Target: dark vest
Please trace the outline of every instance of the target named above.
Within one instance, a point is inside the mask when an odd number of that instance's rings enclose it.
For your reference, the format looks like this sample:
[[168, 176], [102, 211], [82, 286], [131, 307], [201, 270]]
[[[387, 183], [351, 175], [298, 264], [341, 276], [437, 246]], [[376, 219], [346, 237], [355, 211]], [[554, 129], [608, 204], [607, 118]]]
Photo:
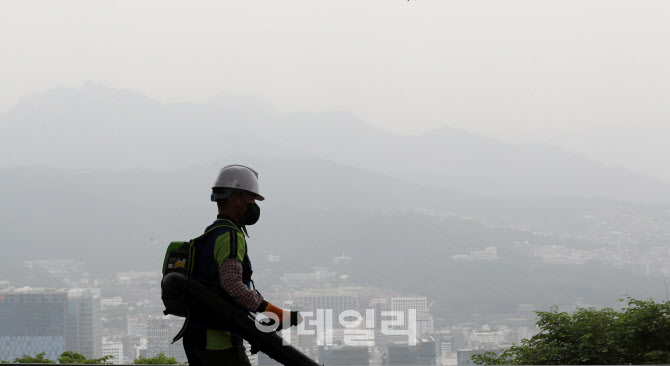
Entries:
[[[231, 231], [241, 232], [231, 220], [219, 219], [206, 228], [205, 232], [217, 226], [225, 225], [234, 227], [236, 228], [224, 227], [213, 230], [203, 242], [199, 252], [194, 272], [192, 276], [193, 278], [201, 281], [213, 291], [223, 297], [231, 298], [221, 286], [219, 274], [219, 267], [214, 255], [214, 249], [216, 241], [219, 236], [224, 235]], [[190, 314], [187, 328], [193, 328], [226, 329], [225, 325], [217, 325], [200, 314]], [[247, 244], [242, 264], [242, 282], [250, 289], [252, 289], [252, 275], [253, 271], [248, 254], [248, 246]], [[233, 250], [231, 242], [231, 252]], [[241, 307], [241, 311], [246, 311]]]

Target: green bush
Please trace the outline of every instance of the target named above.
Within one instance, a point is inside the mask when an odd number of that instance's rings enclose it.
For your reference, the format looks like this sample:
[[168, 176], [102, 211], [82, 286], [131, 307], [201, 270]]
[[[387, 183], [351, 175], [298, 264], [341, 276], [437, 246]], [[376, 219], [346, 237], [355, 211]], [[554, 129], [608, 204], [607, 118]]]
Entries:
[[54, 363], [56, 362], [45, 358], [44, 359], [45, 353], [46, 352], [43, 352], [38, 354], [33, 357], [32, 357], [28, 355], [23, 355], [23, 357], [14, 359], [13, 363]]
[[[64, 351], [57, 360], [60, 364], [109, 364], [106, 362], [114, 357], [112, 356], [105, 356], [101, 358], [93, 359], [87, 359], [84, 355], [70, 351]], [[28, 355], [24, 355], [23, 357], [14, 359], [14, 363], [56, 363], [55, 361], [44, 358], [45, 352], [37, 354], [34, 358]], [[0, 363], [10, 363], [5, 361], [0, 361]]]
[[58, 362], [62, 364], [107, 364], [107, 361], [113, 358], [113, 356], [105, 356], [101, 358], [93, 359], [88, 359], [83, 355], [79, 353], [75, 353], [70, 351], [67, 351], [62, 353], [58, 359]]
[[146, 358], [141, 356], [134, 361], [133, 364], [141, 364], [139, 365], [148, 364], [178, 364], [177, 360], [173, 357], [167, 357], [164, 353], [160, 353], [155, 356], [151, 358]]
[[537, 324], [541, 332], [529, 339], [524, 339], [520, 345], [514, 345], [498, 355], [492, 352], [487, 352], [481, 355], [473, 355], [472, 360], [479, 365], [497, 365], [504, 364], [527, 365], [533, 364], [538, 365], [562, 364], [566, 365], [589, 364], [670, 364], [670, 302], [657, 303], [651, 300], [636, 300], [628, 297], [628, 306], [619, 312], [609, 308], [598, 310], [591, 308], [582, 308], [571, 314], [559, 312], [554, 308], [547, 312], [537, 312], [539, 319]]

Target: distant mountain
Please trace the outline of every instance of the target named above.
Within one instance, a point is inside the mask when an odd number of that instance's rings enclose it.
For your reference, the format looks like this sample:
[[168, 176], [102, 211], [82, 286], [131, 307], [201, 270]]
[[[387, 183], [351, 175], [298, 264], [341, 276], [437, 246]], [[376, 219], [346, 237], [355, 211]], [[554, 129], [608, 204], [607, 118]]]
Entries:
[[577, 196], [652, 203], [670, 201], [670, 184], [633, 171], [603, 165], [579, 155], [566, 152], [550, 146], [529, 144], [511, 145], [447, 127], [419, 135], [405, 136], [393, 135], [370, 126], [348, 113], [309, 113], [277, 114], [261, 103], [256, 108], [253, 100], [226, 104], [224, 95], [215, 102], [203, 104], [162, 104], [135, 92], [111, 89], [101, 85], [89, 83], [79, 88], [57, 89], [24, 99], [14, 108], [0, 117], [0, 162], [1, 166], [34, 165], [77, 169], [86, 168], [115, 169], [173, 169], [210, 163], [223, 157], [239, 155], [266, 157], [315, 157], [342, 163], [416, 183], [426, 187], [435, 186], [479, 196], [518, 198], [545, 198], [559, 196]]

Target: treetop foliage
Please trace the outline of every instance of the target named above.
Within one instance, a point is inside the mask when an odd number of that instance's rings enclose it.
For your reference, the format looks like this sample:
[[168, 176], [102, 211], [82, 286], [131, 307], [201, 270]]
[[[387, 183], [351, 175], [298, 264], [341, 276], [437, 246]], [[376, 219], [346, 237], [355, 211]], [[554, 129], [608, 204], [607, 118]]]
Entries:
[[581, 308], [573, 313], [559, 312], [554, 308], [545, 312], [537, 312], [539, 319], [536, 323], [542, 332], [529, 339], [524, 339], [520, 345], [514, 345], [499, 354], [489, 352], [471, 357], [477, 365], [498, 365], [502, 364], [523, 365], [553, 365], [562, 364], [567, 365], [590, 364], [655, 364], [670, 363], [670, 301], [658, 303], [651, 300], [637, 300], [629, 297], [627, 307], [619, 311], [608, 308], [597, 310], [593, 308]]
[[164, 353], [160, 353], [155, 356], [150, 358], [146, 358], [141, 356], [134, 361], [133, 364], [141, 364], [139, 365], [148, 364], [178, 364], [178, 361], [173, 357], [167, 357]]
[[[101, 358], [87, 359], [84, 355], [70, 351], [64, 351], [57, 360], [59, 364], [110, 364], [109, 360], [113, 358], [113, 356], [105, 356]], [[133, 364], [143, 365], [148, 364], [179, 364], [177, 360], [173, 357], [167, 357], [164, 353], [160, 353], [155, 356], [150, 358], [146, 358], [141, 356], [134, 361]], [[23, 355], [23, 357], [14, 359], [12, 363], [48, 363], [52, 364], [56, 363], [55, 361], [45, 358], [45, 352], [41, 352], [33, 357], [28, 355]], [[7, 361], [0, 361], [0, 363], [11, 363]]]
[[[114, 357], [112, 356], [105, 356], [101, 358], [91, 359], [87, 359], [84, 355], [70, 351], [64, 351], [57, 360], [59, 364], [109, 364], [106, 362]], [[23, 357], [14, 359], [12, 363], [56, 363], [55, 361], [45, 358], [45, 351], [32, 357], [28, 355], [23, 355]], [[1, 363], [7, 363], [9, 362], [3, 361]]]
[[23, 355], [23, 357], [19, 358], [15, 358], [12, 363], [54, 363], [56, 362], [45, 358], [44, 357], [46, 353], [42, 352], [35, 355], [35, 357], [32, 357], [28, 355]]
[[112, 356], [105, 356], [101, 358], [93, 359], [87, 359], [83, 354], [76, 353], [69, 351], [67, 351], [62, 353], [58, 359], [58, 362], [62, 364], [106, 364], [109, 359], [115, 358]]

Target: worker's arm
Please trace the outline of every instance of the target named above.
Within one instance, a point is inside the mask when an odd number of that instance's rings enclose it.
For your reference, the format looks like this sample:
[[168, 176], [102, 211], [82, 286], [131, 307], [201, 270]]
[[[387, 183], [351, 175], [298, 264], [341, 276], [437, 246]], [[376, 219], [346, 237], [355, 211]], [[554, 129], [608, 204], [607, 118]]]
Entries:
[[237, 303], [249, 311], [265, 311], [268, 305], [261, 295], [257, 291], [249, 289], [242, 281], [243, 268], [242, 263], [246, 254], [246, 244], [244, 236], [236, 231], [232, 230], [217, 237], [215, 244], [214, 251], [215, 259], [219, 266], [219, 275], [221, 286], [233, 299]]
[[223, 288], [237, 303], [249, 311], [262, 312], [266, 310], [268, 306], [268, 302], [264, 300], [262, 296], [256, 291], [249, 289], [242, 281], [242, 262], [236, 259], [225, 259], [219, 270], [220, 281]]
[[218, 237], [215, 244], [215, 257], [220, 266], [219, 269], [219, 277], [222, 288], [241, 306], [250, 311], [272, 313], [276, 315], [281, 322], [285, 319], [290, 319], [289, 325], [296, 325], [302, 321], [302, 317], [296, 312], [287, 311], [275, 306], [264, 300], [262, 296], [257, 291], [249, 289], [242, 281], [243, 268], [242, 263], [246, 254], [246, 243], [243, 235], [234, 231], [232, 231]]

